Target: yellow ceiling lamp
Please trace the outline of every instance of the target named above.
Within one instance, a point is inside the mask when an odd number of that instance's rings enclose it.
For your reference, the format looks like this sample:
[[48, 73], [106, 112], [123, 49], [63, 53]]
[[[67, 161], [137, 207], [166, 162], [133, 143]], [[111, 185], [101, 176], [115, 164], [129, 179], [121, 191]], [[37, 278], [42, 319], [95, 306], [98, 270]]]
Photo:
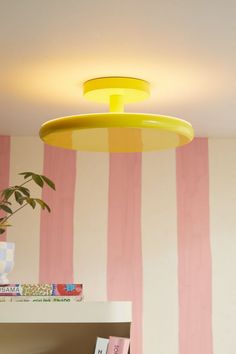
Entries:
[[148, 98], [150, 94], [150, 86], [148, 82], [140, 79], [128, 77], [103, 77], [86, 81], [83, 86], [83, 93], [86, 98], [93, 101], [105, 103], [109, 103], [110, 107], [110, 111], [106, 113], [85, 114], [54, 119], [43, 124], [40, 130], [40, 136], [43, 141], [48, 144], [68, 149], [88, 151], [108, 152], [131, 152], [152, 151], [173, 148], [189, 143], [194, 138], [194, 133], [191, 124], [183, 120], [171, 117], [151, 114], [133, 113], [124, 113], [124, 105], [128, 103], [132, 103], [144, 100]]

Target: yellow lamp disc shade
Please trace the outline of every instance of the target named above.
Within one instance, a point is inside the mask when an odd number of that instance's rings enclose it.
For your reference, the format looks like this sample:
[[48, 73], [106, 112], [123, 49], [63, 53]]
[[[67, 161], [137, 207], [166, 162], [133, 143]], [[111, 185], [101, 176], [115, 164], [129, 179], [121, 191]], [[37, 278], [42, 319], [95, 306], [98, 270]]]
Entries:
[[100, 113], [98, 114], [90, 114], [60, 118], [47, 122], [41, 127], [40, 136], [43, 141], [48, 144], [74, 150], [91, 151], [130, 152], [151, 151], [177, 147], [189, 143], [193, 138], [193, 130], [191, 125], [185, 121], [176, 118], [147, 114], [125, 113]]
[[84, 83], [84, 96], [90, 100], [98, 102], [108, 102], [110, 105], [110, 113], [87, 114], [65, 117], [52, 120], [43, 124], [40, 130], [40, 136], [43, 141], [48, 144], [68, 149], [87, 151], [110, 152], [136, 152], [161, 150], [169, 148], [174, 148], [188, 143], [194, 138], [194, 133], [191, 124], [181, 119], [165, 116], [151, 114], [131, 113], [124, 113], [124, 103], [137, 102], [148, 98], [150, 94], [149, 85], [147, 81], [135, 78], [123, 77], [106, 77], [89, 80]]

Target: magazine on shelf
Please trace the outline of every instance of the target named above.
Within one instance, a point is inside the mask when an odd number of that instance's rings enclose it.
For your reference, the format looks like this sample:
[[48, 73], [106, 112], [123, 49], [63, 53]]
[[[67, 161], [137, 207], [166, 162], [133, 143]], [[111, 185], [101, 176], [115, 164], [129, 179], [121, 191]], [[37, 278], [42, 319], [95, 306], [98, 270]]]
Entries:
[[0, 297], [3, 296], [83, 296], [83, 288], [82, 284], [58, 284], [53, 284], [0, 284]]
[[97, 337], [95, 350], [94, 354], [106, 354], [107, 352], [108, 345], [109, 339], [105, 338]]

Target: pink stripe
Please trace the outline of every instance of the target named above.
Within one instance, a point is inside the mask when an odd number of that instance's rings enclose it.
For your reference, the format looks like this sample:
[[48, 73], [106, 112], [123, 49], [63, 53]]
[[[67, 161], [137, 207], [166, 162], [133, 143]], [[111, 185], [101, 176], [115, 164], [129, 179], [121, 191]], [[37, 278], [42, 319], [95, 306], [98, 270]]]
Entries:
[[[9, 186], [9, 181], [10, 161], [10, 137], [8, 136], [0, 136], [0, 192], [4, 189]], [[0, 241], [6, 241], [7, 234], [7, 230], [5, 233], [0, 236]], [[4, 216], [4, 213], [0, 212], [0, 217]]]
[[56, 192], [49, 188], [44, 189], [42, 197], [49, 205], [52, 211], [50, 214], [45, 211], [41, 211], [40, 249], [40, 282], [43, 283], [57, 282], [56, 283], [73, 282], [73, 216], [76, 169], [76, 153], [73, 151], [56, 148], [45, 145], [44, 156], [44, 166], [43, 173], [54, 181], [56, 185]]
[[108, 277], [107, 282], [108, 296], [108, 300], [132, 300], [133, 304], [133, 322], [131, 330], [131, 349], [133, 354], [140, 354], [142, 351], [142, 302], [143, 298], [142, 293], [142, 261], [141, 238], [141, 227], [140, 223], [141, 215], [141, 153], [136, 153], [128, 154], [114, 153], [110, 155], [109, 200], [108, 231], [108, 258], [107, 271]]
[[179, 300], [179, 338], [180, 354], [213, 354], [212, 341], [212, 292], [210, 235], [209, 226], [209, 191], [208, 140], [204, 138], [200, 138], [193, 141], [190, 145], [177, 149], [177, 202], [178, 224], [178, 252]]

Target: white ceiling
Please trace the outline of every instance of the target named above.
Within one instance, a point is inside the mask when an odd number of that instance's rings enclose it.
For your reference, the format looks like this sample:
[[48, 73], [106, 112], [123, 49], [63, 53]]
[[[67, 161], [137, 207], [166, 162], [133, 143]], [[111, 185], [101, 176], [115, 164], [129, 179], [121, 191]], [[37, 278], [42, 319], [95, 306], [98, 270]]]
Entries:
[[69, 0], [0, 0], [1, 79], [0, 84], [1, 105], [0, 134], [23, 135], [37, 135], [41, 124], [48, 119], [72, 114], [107, 111], [107, 107], [88, 102], [82, 97], [82, 82], [93, 77], [115, 75], [132, 76], [151, 81], [152, 95], [150, 100], [126, 107], [128, 111], [157, 113], [180, 117], [192, 123], [197, 136], [222, 137], [236, 137], [236, 68], [236, 0]]

